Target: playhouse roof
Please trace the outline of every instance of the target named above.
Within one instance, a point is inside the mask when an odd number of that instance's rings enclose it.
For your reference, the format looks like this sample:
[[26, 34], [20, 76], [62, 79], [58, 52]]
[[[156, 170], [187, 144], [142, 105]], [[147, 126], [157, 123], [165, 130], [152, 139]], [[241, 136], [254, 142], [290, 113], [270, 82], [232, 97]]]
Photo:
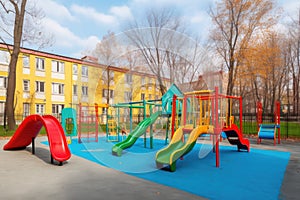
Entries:
[[178, 97], [183, 97], [184, 95], [178, 87], [173, 83], [167, 91], [162, 97], [162, 106], [164, 109], [167, 103], [168, 103], [170, 99], [172, 99], [175, 94]]

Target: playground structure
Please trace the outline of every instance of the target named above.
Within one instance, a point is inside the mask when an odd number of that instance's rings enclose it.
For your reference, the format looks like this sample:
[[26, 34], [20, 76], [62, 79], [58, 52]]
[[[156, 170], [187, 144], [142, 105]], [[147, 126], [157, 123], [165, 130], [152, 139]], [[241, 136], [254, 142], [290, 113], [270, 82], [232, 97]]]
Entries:
[[[130, 132], [125, 140], [121, 142], [114, 145], [112, 149], [112, 154], [114, 155], [121, 156], [124, 149], [130, 148], [136, 141], [140, 137], [144, 134], [144, 147], [146, 147], [146, 130], [149, 129], [150, 135], [149, 139], [150, 143], [150, 148], [153, 148], [153, 125], [159, 117], [167, 117], [167, 122], [165, 142], [166, 144], [168, 139], [168, 134], [170, 118], [172, 113], [172, 105], [173, 101], [172, 100], [174, 94], [180, 96], [184, 95], [180, 91], [175, 84], [172, 84], [166, 93], [162, 96], [161, 100], [151, 100], [139, 102], [135, 102], [123, 103], [115, 105], [116, 108], [125, 107], [130, 108]], [[136, 108], [143, 109], [143, 114], [144, 118], [133, 130], [132, 121], [132, 108]], [[147, 118], [147, 110], [150, 116]], [[142, 104], [143, 105], [137, 105], [135, 104]], [[119, 123], [119, 117], [118, 120]]]
[[46, 130], [49, 143], [51, 158], [51, 163], [54, 164], [54, 159], [58, 161], [60, 166], [65, 161], [71, 157], [71, 153], [69, 149], [63, 129], [58, 120], [54, 117], [50, 115], [46, 115], [42, 116], [38, 115], [30, 115], [23, 121], [17, 129], [13, 136], [9, 141], [3, 148], [5, 150], [10, 150], [23, 149], [27, 147], [28, 145], [32, 144], [32, 154], [35, 154], [35, 139], [43, 126]]
[[270, 124], [263, 124], [262, 116], [263, 112], [262, 104], [261, 102], [257, 102], [257, 120], [258, 130], [257, 143], [260, 144], [262, 139], [272, 139], [274, 142], [274, 147], [276, 144], [276, 134], [277, 136], [277, 140], [279, 145], [280, 143], [280, 102], [278, 101], [275, 102], [274, 123]]
[[[227, 96], [218, 93], [218, 88], [215, 88], [215, 91], [205, 90], [185, 93], [183, 98], [177, 98], [174, 94], [173, 101], [173, 109], [172, 115], [174, 119], [179, 110], [176, 108], [176, 104], [180, 99], [182, 105], [181, 120], [181, 125], [174, 133], [172, 128], [172, 138], [170, 144], [156, 153], [156, 164], [157, 168], [161, 168], [165, 165], [170, 166], [170, 171], [176, 171], [176, 163], [179, 158], [181, 158], [192, 150], [196, 143], [199, 136], [206, 134], [210, 134], [211, 136], [213, 149], [216, 155], [216, 167], [219, 167], [220, 163], [219, 154], [219, 143], [221, 139], [221, 132], [224, 131], [230, 144], [237, 145], [238, 151], [242, 149], [250, 151], [250, 144], [248, 139], [243, 138], [242, 129], [242, 98], [240, 97]], [[231, 115], [232, 107], [232, 99], [238, 99], [240, 103], [240, 129], [233, 123], [234, 121]], [[173, 119], [172, 125], [173, 127], [175, 123]]]
[[105, 108], [105, 109], [109, 108], [107, 104], [96, 104], [96, 102], [93, 106], [89, 105], [85, 105], [79, 104], [77, 110], [78, 114], [78, 141], [79, 143], [86, 142], [95, 141], [93, 142], [98, 142], [99, 128], [101, 121], [99, 115], [99, 109]]
[[72, 140], [72, 137], [77, 136], [77, 130], [78, 132], [77, 125], [77, 114], [75, 109], [71, 108], [64, 108], [61, 113], [61, 124], [65, 133], [65, 134], [67, 138], [68, 144], [71, 144]]
[[[119, 141], [119, 140], [123, 141], [125, 136], [126, 139], [127, 132], [132, 132], [135, 127], [133, 118], [134, 112], [138, 113], [138, 117], [137, 121], [140, 121], [140, 118], [145, 119], [147, 115], [147, 105], [151, 104], [155, 105], [156, 101], [157, 102], [161, 100], [152, 100], [148, 101], [144, 100], [143, 101], [120, 103], [115, 104], [109, 107], [108, 112], [108, 120], [107, 124], [106, 133], [107, 141]], [[162, 104], [156, 104], [159, 106]]]

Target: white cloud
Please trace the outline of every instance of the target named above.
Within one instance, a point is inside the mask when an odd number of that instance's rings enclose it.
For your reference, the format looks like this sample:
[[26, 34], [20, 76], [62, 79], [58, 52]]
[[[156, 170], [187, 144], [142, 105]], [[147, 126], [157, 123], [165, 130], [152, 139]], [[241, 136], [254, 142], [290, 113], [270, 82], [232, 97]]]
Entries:
[[114, 6], [110, 8], [110, 14], [111, 12], [114, 16], [119, 17], [122, 19], [132, 19], [133, 17], [133, 16], [129, 7], [127, 6]]
[[59, 20], [68, 20], [72, 21], [75, 19], [66, 7], [62, 5], [57, 3], [57, 2], [50, 0], [44, 0], [42, 1], [37, 1], [38, 7], [40, 7], [44, 12], [47, 17]]
[[46, 33], [47, 32], [49, 32], [53, 34], [56, 42], [55, 41], [55, 46], [65, 47], [69, 47], [73, 46], [74, 42], [80, 39], [78, 36], [77, 36], [66, 27], [62, 26], [56, 21], [52, 19], [48, 18], [45, 18], [43, 21]]
[[46, 29], [47, 32], [51, 32], [54, 36], [55, 38], [55, 42], [54, 46], [59, 49], [59, 48], [82, 49], [80, 50], [87, 49], [94, 49], [94, 48], [99, 40], [99, 38], [95, 36], [90, 36], [86, 38], [79, 37], [67, 28], [62, 26], [58, 23], [51, 19], [47, 18], [43, 20], [44, 24], [47, 24]]
[[87, 7], [76, 5], [72, 5], [71, 8], [72, 11], [82, 16], [100, 23], [109, 24], [115, 23], [115, 19], [114, 16], [105, 14], [98, 12], [93, 8], [91, 7]]

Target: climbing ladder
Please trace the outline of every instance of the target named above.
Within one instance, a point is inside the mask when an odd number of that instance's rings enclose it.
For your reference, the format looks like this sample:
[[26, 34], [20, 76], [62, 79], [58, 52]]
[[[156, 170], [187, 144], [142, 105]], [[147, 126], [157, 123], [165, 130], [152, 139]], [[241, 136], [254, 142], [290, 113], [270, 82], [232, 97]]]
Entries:
[[109, 118], [107, 122], [107, 141], [119, 141], [119, 133], [116, 121], [110, 117]]

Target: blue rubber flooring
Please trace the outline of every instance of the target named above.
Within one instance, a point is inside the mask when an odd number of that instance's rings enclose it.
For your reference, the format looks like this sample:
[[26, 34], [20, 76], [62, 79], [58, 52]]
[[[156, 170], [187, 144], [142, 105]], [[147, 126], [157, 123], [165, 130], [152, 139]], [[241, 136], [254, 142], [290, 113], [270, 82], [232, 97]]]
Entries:
[[97, 163], [126, 173], [147, 180], [179, 189], [193, 194], [211, 199], [245, 199], [278, 199], [283, 178], [290, 156], [290, 152], [273, 151], [269, 150], [251, 149], [250, 152], [238, 152], [235, 146], [220, 146], [220, 168], [215, 168], [215, 153], [212, 153], [212, 144], [196, 144], [192, 151], [181, 160], [177, 161], [176, 172], [170, 172], [166, 170], [160, 170], [156, 169], [155, 160], [155, 155], [157, 151], [165, 146], [164, 140], [154, 140], [154, 148], [150, 150], [148, 140], [146, 144], [148, 146], [144, 149], [144, 140], [140, 138], [132, 147], [124, 151], [121, 157], [112, 156], [111, 149], [114, 143], [110, 142], [106, 142], [105, 138], [99, 138], [99, 143], [93, 142], [79, 143], [74, 139], [69, 146], [72, 154], [79, 156]]

